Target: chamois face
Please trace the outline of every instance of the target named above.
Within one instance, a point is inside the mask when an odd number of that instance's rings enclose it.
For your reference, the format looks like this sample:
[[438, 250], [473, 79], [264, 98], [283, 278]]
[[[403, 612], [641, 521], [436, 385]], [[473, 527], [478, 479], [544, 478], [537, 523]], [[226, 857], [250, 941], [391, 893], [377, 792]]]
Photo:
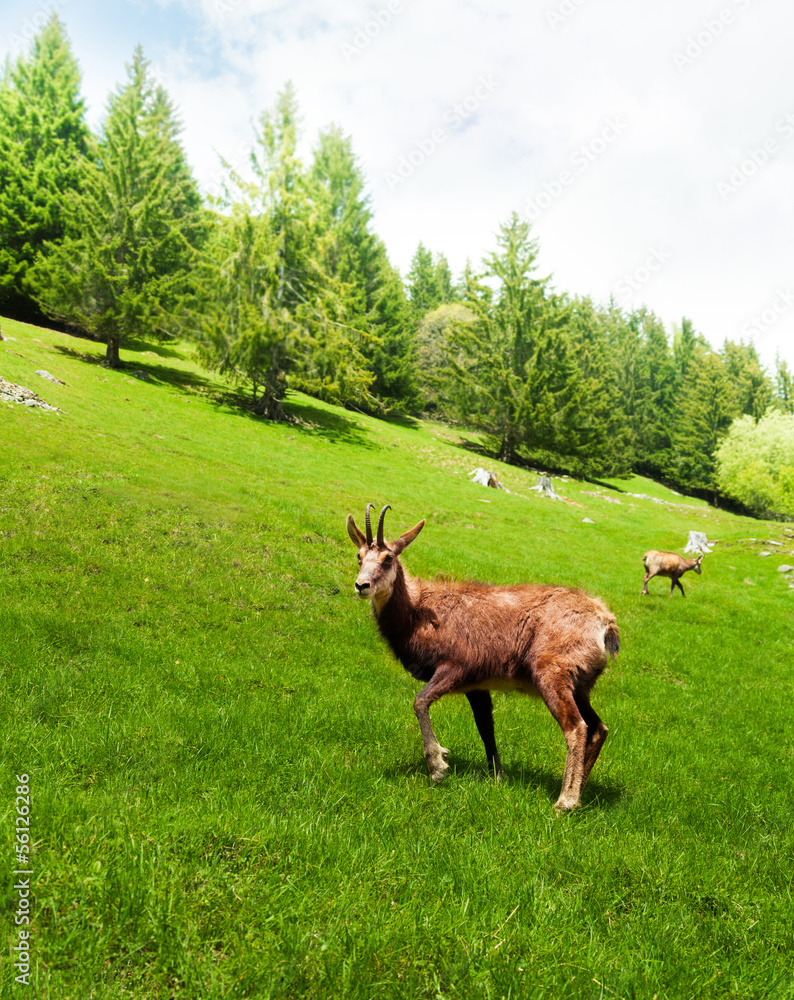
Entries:
[[382, 509], [379, 520], [376, 540], [372, 538], [369, 511], [371, 505], [367, 505], [366, 522], [366, 535], [357, 527], [351, 514], [347, 519], [347, 528], [350, 538], [358, 550], [359, 573], [354, 585], [357, 596], [367, 599], [375, 599], [376, 610], [380, 609], [390, 597], [397, 577], [399, 562], [399, 556], [424, 526], [424, 520], [392, 542], [386, 543], [383, 533], [383, 522], [388, 505]]
[[360, 598], [371, 599], [376, 595], [390, 596], [395, 581], [398, 558], [388, 545], [380, 549], [374, 541], [371, 546], [367, 546], [360, 548], [358, 553], [359, 573], [354, 585], [356, 593]]
[[702, 559], [698, 558], [693, 568], [696, 573], [700, 575], [702, 571], [701, 566], [701, 560]]

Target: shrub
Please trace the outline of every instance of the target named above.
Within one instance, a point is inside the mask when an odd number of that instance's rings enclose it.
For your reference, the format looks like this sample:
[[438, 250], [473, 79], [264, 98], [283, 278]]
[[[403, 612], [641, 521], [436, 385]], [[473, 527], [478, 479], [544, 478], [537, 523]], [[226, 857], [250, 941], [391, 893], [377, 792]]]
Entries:
[[781, 517], [794, 517], [794, 416], [773, 411], [768, 413], [756, 423], [751, 416], [743, 416], [735, 420], [730, 430], [716, 452], [718, 481], [722, 491], [743, 503], [758, 516], [770, 518]]

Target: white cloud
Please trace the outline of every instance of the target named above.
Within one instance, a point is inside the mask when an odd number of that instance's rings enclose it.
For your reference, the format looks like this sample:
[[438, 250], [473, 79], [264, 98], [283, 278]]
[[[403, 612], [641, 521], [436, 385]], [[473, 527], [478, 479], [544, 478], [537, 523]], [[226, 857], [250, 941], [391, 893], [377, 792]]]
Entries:
[[[557, 287], [605, 300], [661, 246], [667, 259], [620, 302], [625, 305], [646, 303], [669, 324], [686, 314], [716, 346], [728, 338], [748, 338], [752, 317], [767, 312], [754, 337], [768, 365], [778, 349], [794, 365], [794, 310], [769, 307], [794, 280], [790, 235], [792, 140], [784, 142], [776, 124], [794, 109], [790, 93], [790, 47], [794, 12], [786, 0], [669, 0], [667, 4], [640, 5], [630, 0], [550, 0], [530, 3], [402, 0], [276, 3], [265, 0], [141, 0], [108, 6], [89, 0], [78, 5], [62, 1], [61, 12], [81, 63], [92, 108], [104, 105], [108, 90], [123, 78], [123, 64], [139, 39], [182, 112], [185, 144], [198, 177], [208, 188], [218, 176], [217, 150], [236, 163], [244, 162], [254, 120], [288, 78], [294, 81], [305, 118], [307, 151], [319, 128], [335, 120], [351, 135], [372, 192], [376, 227], [404, 272], [419, 240], [447, 255], [455, 271], [492, 249], [494, 231], [513, 209], [519, 211], [569, 169], [575, 176], [535, 221], [545, 271], [553, 271]], [[726, 198], [717, 184], [772, 136], [780, 147]], [[572, 157], [599, 137], [612, 117], [629, 126], [577, 172]], [[0, 46], [36, 10], [37, 4], [14, 0], [0, 16]], [[452, 121], [454, 105], [469, 101], [482, 78], [499, 81], [464, 120]], [[414, 169], [395, 186], [388, 177], [404, 159]]]

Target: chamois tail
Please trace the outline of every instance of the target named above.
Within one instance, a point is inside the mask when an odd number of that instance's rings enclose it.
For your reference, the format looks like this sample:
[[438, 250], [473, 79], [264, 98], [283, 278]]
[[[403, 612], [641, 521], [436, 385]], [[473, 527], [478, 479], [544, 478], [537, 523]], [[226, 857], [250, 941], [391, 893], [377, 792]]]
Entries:
[[604, 634], [604, 644], [607, 651], [613, 660], [617, 656], [620, 647], [619, 630], [614, 620], [608, 624]]

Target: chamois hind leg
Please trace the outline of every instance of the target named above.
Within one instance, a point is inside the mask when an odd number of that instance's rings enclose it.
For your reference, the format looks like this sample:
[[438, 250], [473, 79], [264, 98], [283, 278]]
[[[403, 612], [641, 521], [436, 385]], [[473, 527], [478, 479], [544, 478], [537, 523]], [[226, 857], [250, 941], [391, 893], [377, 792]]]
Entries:
[[430, 705], [444, 695], [453, 690], [454, 684], [451, 678], [445, 676], [445, 671], [439, 666], [430, 682], [420, 690], [415, 699], [413, 708], [419, 723], [427, 765], [433, 782], [437, 784], [443, 780], [449, 769], [446, 759], [450, 751], [440, 746], [433, 730], [429, 715]]
[[560, 664], [548, 663], [548, 675], [540, 674], [536, 681], [537, 688], [547, 706], [562, 730], [567, 746], [567, 756], [560, 795], [554, 807], [559, 813], [574, 809], [579, 806], [581, 789], [584, 782], [585, 764], [588, 739], [588, 727], [566, 682], [566, 671], [560, 669]]
[[495, 741], [492, 700], [489, 690], [476, 690], [465, 693], [471, 706], [477, 728], [483, 742], [487, 756], [490, 775], [498, 780], [504, 779], [504, 773]]
[[643, 588], [641, 592], [641, 596], [649, 596], [648, 586], [647, 588], [648, 583], [656, 574], [651, 573], [651, 572], [647, 570], [643, 582]]
[[591, 706], [588, 693], [580, 691], [573, 694], [578, 708], [587, 726], [587, 737], [582, 782], [580, 790], [584, 788], [593, 766], [597, 759], [609, 732], [608, 728], [603, 722]]

